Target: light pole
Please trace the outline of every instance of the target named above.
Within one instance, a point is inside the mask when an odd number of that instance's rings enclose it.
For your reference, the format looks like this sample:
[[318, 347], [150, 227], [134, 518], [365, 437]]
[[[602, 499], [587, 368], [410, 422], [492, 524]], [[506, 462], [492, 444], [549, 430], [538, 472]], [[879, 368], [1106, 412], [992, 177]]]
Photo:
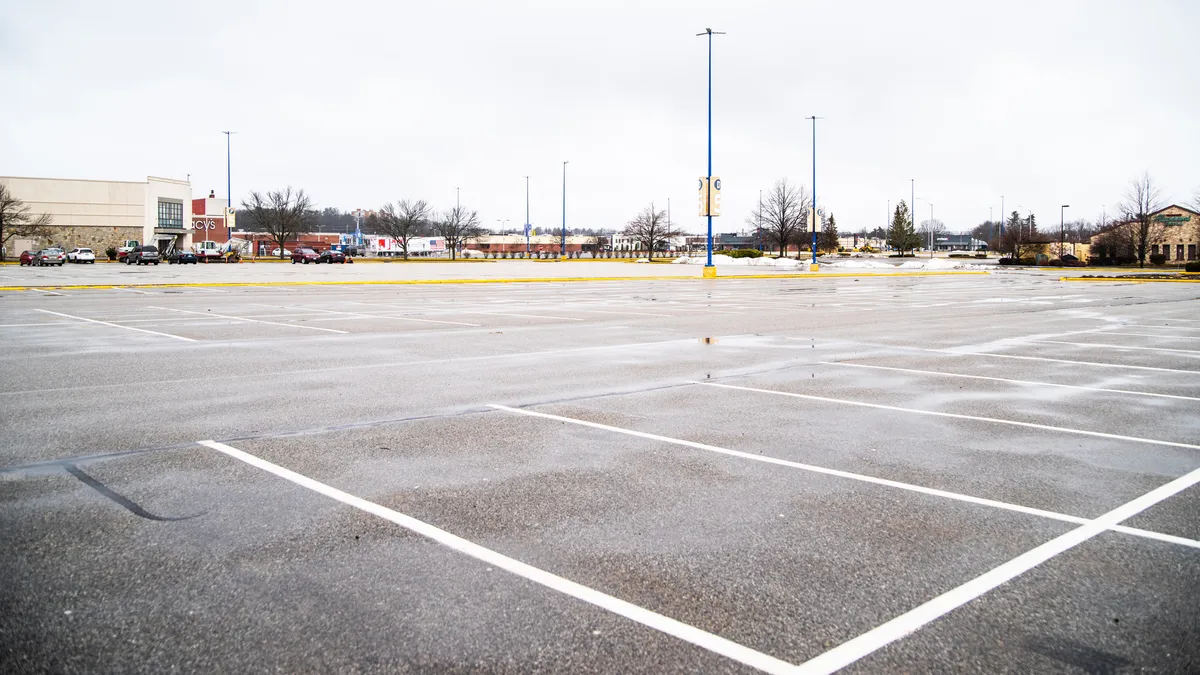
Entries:
[[232, 210], [231, 179], [231, 135], [236, 132], [226, 130], [222, 132], [226, 135], [227, 139], [227, 206], [225, 210], [224, 222], [227, 230], [227, 242], [232, 238], [232, 231], [230, 227], [229, 216]]
[[1065, 208], [1069, 208], [1069, 205], [1061, 205], [1060, 210], [1060, 240], [1059, 259], [1061, 260], [1065, 250]]
[[[915, 179], [910, 178], [910, 220], [915, 230]], [[901, 255], [903, 255], [903, 250], [901, 250]], [[915, 249], [914, 251], [914, 258], [915, 256]]]
[[815, 143], [816, 139], [815, 128], [815, 123], [818, 117], [814, 116], [810, 116], [812, 123], [812, 167], [813, 171], [812, 192], [812, 208], [811, 215], [812, 221], [811, 250], [812, 254], [811, 263], [814, 268], [817, 264], [817, 221], [818, 217], [816, 191], [816, 150]]
[[763, 249], [762, 214], [762, 189], [759, 190], [758, 213], [757, 223], [758, 227], [759, 251], [762, 253]]
[[934, 207], [933, 203], [923, 198], [916, 198], [930, 205], [931, 209], [931, 214], [929, 222], [929, 239], [930, 257], [933, 258], [934, 240]]
[[524, 227], [524, 232], [526, 240], [526, 253], [530, 253], [530, 231], [531, 229], [529, 213], [530, 208], [529, 187], [529, 176], [525, 176], [526, 182], [526, 215]]
[[564, 259], [566, 256], [566, 244], [565, 240], [566, 234], [566, 230], [565, 226], [566, 220], [566, 169], [569, 161], [563, 161], [563, 195], [562, 218], [561, 245], [561, 255]]
[[1005, 198], [1003, 194], [1001, 197], [1002, 202], [1001, 207], [1001, 218], [999, 230], [999, 237], [1002, 241], [1004, 234], [1004, 224], [1006, 220], [1006, 216], [1004, 206], [1004, 200]]
[[456, 214], [460, 207], [460, 187], [456, 187]]
[[705, 267], [710, 272], [714, 270], [712, 259], [712, 250], [713, 246], [712, 231], [711, 198], [712, 170], [712, 36], [725, 33], [718, 31], [714, 31], [710, 28], [706, 28], [705, 32], [697, 34], [697, 36], [707, 36], [708, 46], [708, 97], [707, 158], [707, 188], [709, 195], [707, 210], [707, 241], [706, 248], [707, 254]]

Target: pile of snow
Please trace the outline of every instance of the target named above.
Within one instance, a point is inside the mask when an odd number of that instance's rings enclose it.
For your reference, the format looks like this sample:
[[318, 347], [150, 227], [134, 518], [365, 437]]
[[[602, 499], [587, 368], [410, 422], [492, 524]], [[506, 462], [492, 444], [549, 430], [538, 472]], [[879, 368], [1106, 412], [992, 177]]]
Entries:
[[[715, 253], [712, 257], [713, 265], [732, 266], [772, 267], [778, 269], [794, 269], [806, 265], [805, 261], [788, 258], [777, 259], [768, 257], [752, 258], [733, 258], [729, 256]], [[706, 265], [706, 257], [694, 257], [682, 256], [671, 262], [675, 264]]]
[[868, 260], [847, 260], [845, 261], [839, 261], [822, 265], [822, 267], [837, 268], [854, 268], [859, 269], [868, 268], [893, 269], [895, 266], [885, 262], [880, 262]]

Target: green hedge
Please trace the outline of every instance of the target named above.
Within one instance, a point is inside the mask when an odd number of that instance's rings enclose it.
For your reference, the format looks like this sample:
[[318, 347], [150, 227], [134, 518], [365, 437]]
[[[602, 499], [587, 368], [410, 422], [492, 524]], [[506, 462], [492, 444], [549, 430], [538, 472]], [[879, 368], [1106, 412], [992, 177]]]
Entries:
[[740, 249], [724, 252], [722, 253], [732, 258], [757, 258], [762, 257], [763, 253], [762, 251], [751, 249]]
[[1200, 261], [1186, 262], [1185, 269], [1186, 272], [1193, 272], [1200, 273]]

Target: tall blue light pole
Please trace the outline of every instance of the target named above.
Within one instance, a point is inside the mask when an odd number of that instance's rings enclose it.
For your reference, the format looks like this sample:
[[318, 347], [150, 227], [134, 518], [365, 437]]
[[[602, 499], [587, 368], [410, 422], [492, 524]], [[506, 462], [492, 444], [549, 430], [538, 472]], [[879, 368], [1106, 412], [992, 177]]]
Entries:
[[566, 256], [566, 241], [565, 243], [566, 233], [565, 225], [566, 221], [566, 168], [569, 161], [563, 161], [563, 195], [562, 218], [561, 249], [561, 256], [565, 258]]
[[812, 242], [811, 246], [812, 250], [812, 265], [817, 265], [817, 222], [818, 216], [816, 192], [816, 185], [815, 132], [815, 121], [820, 118], [811, 115], [812, 125], [813, 137], [812, 150], [813, 184], [812, 189], [812, 210], [811, 214], [812, 222]]
[[724, 32], [716, 31], [706, 27], [705, 32], [696, 35], [708, 37], [708, 95], [707, 99], [708, 115], [707, 146], [707, 186], [708, 196], [707, 219], [706, 268], [713, 268], [712, 255], [713, 246], [712, 229], [711, 200], [712, 172], [712, 35], [724, 34]]
[[224, 222], [227, 230], [227, 243], [232, 239], [232, 231], [230, 227], [229, 216], [233, 207], [232, 205], [231, 182], [231, 135], [236, 132], [230, 131], [222, 131], [227, 137], [227, 206], [225, 212]]

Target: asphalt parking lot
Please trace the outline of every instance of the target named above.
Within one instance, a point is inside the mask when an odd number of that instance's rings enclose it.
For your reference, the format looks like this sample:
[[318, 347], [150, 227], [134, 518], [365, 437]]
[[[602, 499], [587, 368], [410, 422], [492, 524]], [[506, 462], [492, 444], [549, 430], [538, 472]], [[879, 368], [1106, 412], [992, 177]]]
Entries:
[[1200, 671], [1200, 295], [1195, 284], [1066, 283], [1049, 274], [1010, 272], [979, 276], [629, 281], [469, 285], [126, 288], [0, 292], [0, 403], [0, 672], [746, 672], [1183, 673]]

